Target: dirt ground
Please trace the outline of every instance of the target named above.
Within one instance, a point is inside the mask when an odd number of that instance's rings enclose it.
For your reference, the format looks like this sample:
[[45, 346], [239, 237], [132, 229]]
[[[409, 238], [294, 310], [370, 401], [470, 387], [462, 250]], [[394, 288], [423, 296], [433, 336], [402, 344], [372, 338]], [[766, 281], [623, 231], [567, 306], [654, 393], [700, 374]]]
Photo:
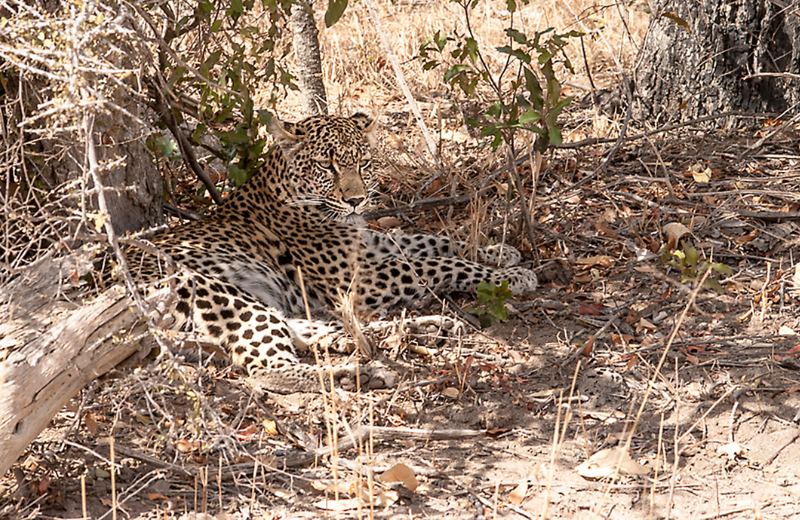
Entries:
[[[506, 238], [540, 276], [540, 287], [534, 296], [509, 300], [510, 319], [482, 330], [469, 325], [461, 336], [395, 329], [379, 340], [378, 360], [400, 376], [394, 388], [353, 393], [338, 389], [331, 394], [260, 395], [233, 367], [172, 353], [120, 367], [77, 395], [0, 481], [0, 518], [189, 519], [379, 518], [770, 519], [800, 518], [800, 373], [798, 232], [800, 177], [797, 128], [783, 130], [755, 152], [747, 148], [775, 126], [771, 121], [740, 120], [727, 134], [698, 125], [642, 136], [634, 127], [601, 176], [577, 185], [597, 170], [613, 143], [571, 144], [548, 152], [535, 189], [527, 162], [519, 165], [532, 215], [532, 244], [517, 206], [504, 203], [510, 184], [502, 156], [490, 152], [462, 125], [444, 95], [429, 93], [417, 83], [417, 101], [442, 147], [445, 175], [436, 176], [417, 155], [421, 139], [405, 102], [380, 100], [381, 150], [376, 160], [384, 169], [377, 202], [387, 214], [370, 222], [373, 227], [440, 234], [481, 245]], [[571, 106], [565, 115], [565, 142], [603, 134], [591, 125], [601, 119], [590, 107]], [[472, 295], [454, 295], [454, 300], [408, 312], [471, 319], [462, 308], [476, 304]], [[452, 196], [475, 193], [488, 178], [489, 191], [469, 202], [452, 203]], [[721, 290], [697, 288], [705, 264]], [[434, 201], [423, 211], [393, 211], [417, 200]], [[172, 185], [193, 189], [197, 180], [184, 176]], [[661, 252], [677, 249], [684, 259]], [[567, 86], [564, 94], [586, 95]], [[362, 63], [342, 52], [339, 59]]]
[[[627, 145], [602, 178], [562, 197], [552, 186], [573, 180], [597, 161], [584, 152], [559, 151], [549, 161], [534, 213], [542, 287], [532, 298], [510, 300], [510, 320], [458, 336], [393, 332], [382, 340], [380, 359], [401, 377], [395, 389], [319, 395], [259, 395], [229, 366], [172, 360], [121, 368], [78, 395], [0, 482], [0, 516], [11, 518], [81, 518], [85, 512], [93, 518], [156, 518], [342, 518], [800, 518], [800, 385], [797, 305], [800, 276], [796, 264], [796, 227], [790, 217], [797, 213], [797, 142], [787, 135], [766, 153], [735, 169], [726, 158], [743, 143], [731, 136], [692, 131], [663, 138], [657, 145], [672, 177], [673, 199], [663, 183], [647, 181], [645, 164], [656, 161], [649, 146]], [[724, 274], [713, 271], [724, 291], [695, 290], [698, 269], [669, 267], [657, 251], [667, 240], [666, 224], [678, 222], [692, 229], [678, 250], [690, 247], [731, 269]], [[431, 222], [442, 222], [446, 206], [411, 219], [428, 225], [403, 223], [404, 229], [432, 230]], [[475, 217], [463, 204], [448, 222], [455, 230]], [[709, 183], [694, 180], [697, 163], [712, 172]], [[480, 225], [502, 227], [489, 209]], [[526, 247], [524, 231], [517, 231], [513, 244]], [[110, 472], [112, 438], [116, 473]], [[749, 211], [762, 211], [768, 218], [756, 219]], [[465, 294], [455, 304], [475, 303]]]

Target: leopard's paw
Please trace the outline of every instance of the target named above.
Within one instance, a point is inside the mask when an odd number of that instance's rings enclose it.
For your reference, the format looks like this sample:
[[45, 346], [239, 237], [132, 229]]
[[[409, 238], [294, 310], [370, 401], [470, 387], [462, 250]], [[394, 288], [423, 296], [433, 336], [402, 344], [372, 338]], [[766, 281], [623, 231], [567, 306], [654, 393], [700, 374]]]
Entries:
[[345, 390], [354, 391], [358, 389], [358, 385], [360, 382], [360, 388], [366, 390], [370, 390], [391, 388], [395, 386], [397, 378], [394, 372], [383, 366], [375, 362], [367, 365], [346, 365], [333, 368], [333, 373], [335, 384]]

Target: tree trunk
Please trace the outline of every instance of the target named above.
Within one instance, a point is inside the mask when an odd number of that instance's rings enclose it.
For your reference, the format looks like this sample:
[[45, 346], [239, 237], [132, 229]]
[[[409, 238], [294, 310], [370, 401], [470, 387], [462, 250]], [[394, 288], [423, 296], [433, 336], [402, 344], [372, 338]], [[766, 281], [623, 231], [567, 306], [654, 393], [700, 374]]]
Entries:
[[140, 333], [147, 329], [140, 314], [131, 311], [133, 301], [120, 290], [98, 298], [85, 305], [80, 305], [64, 296], [70, 274], [81, 271], [90, 261], [73, 256], [62, 259], [45, 258], [23, 272], [11, 282], [0, 287], [0, 478], [5, 473], [60, 409], [86, 385], [138, 351], [149, 352], [151, 346], [142, 344]]
[[734, 110], [756, 113], [782, 113], [787, 110], [796, 113], [800, 97], [800, 77], [758, 75], [763, 74], [800, 73], [800, 16], [791, 9], [789, 0], [740, 0], [736, 2], [721, 0], [701, 0], [697, 2], [666, 0], [655, 0], [654, 12], [647, 35], [641, 49], [635, 73], [635, 83], [639, 99], [636, 114], [639, 118], [650, 121], [654, 125]]
[[322, 114], [328, 114], [326, 93], [323, 79], [317, 27], [315, 22], [312, 1], [306, 0], [298, 0], [291, 6], [291, 21], [296, 58], [302, 107], [307, 116]]

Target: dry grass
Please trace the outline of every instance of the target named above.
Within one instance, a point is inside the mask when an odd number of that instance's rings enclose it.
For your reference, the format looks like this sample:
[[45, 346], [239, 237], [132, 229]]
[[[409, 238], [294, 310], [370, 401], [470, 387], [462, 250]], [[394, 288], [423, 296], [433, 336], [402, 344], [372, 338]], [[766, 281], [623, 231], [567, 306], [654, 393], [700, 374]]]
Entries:
[[[323, 29], [320, 34], [325, 80], [332, 112], [349, 113], [358, 109], [375, 107], [379, 110], [395, 100], [400, 93], [379, 36], [364, 3], [350, 4], [341, 20], [330, 29]], [[586, 40], [587, 60], [598, 81], [598, 88], [616, 85], [614, 62], [618, 60], [629, 66], [635, 58], [637, 46], [645, 31], [648, 17], [639, 6], [604, 5], [583, 1], [548, 1], [523, 5], [515, 16], [514, 27], [529, 34], [551, 27], [558, 31], [581, 30], [590, 35]], [[421, 2], [375, 2], [382, 24], [390, 37], [394, 52], [403, 66], [404, 73], [418, 101], [428, 103], [448, 90], [442, 81], [443, 68], [423, 72], [417, 56], [420, 45], [438, 31], [447, 34], [466, 34], [464, 11], [459, 4], [442, 0]], [[502, 2], [480, 2], [470, 13], [475, 36], [494, 72], [499, 73], [507, 58], [495, 49], [508, 43], [504, 30], [509, 24], [509, 13]], [[566, 78], [588, 85], [579, 45], [571, 45], [567, 52], [576, 69], [576, 78]], [[323, 11], [316, 13], [321, 20]]]
[[[515, 302], [517, 314], [508, 324], [469, 337], [444, 339], [420, 349], [428, 356], [410, 356], [412, 337], [402, 332], [388, 339], [408, 380], [386, 393], [351, 393], [335, 390], [316, 396], [254, 396], [234, 370], [177, 364], [170, 354], [125, 379], [100, 382], [60, 415], [19, 466], [18, 483], [10, 475], [2, 483], [4, 512], [19, 518], [38, 516], [43, 508], [51, 517], [77, 517], [77, 481], [87, 479], [91, 515], [108, 513], [107, 464], [100, 457], [64, 448], [85, 447], [112, 459], [104, 438], [117, 435], [118, 484], [126, 488], [115, 498], [136, 517], [178, 518], [187, 510], [226, 510], [230, 515], [262, 518], [338, 516], [323, 508], [346, 495], [366, 497], [352, 516], [454, 517], [575, 515], [614, 518], [673, 517], [757, 517], [763, 507], [793, 515], [796, 486], [781, 492], [779, 478], [796, 479], [796, 437], [774, 440], [794, 429], [798, 383], [789, 342], [776, 336], [780, 323], [797, 330], [796, 299], [784, 286], [791, 283], [791, 254], [780, 267], [760, 261], [772, 249], [744, 249], [750, 231], [778, 232], [752, 219], [730, 218], [717, 210], [767, 204], [777, 212], [796, 190], [787, 142], [770, 158], [741, 173], [729, 165], [730, 149], [742, 143], [714, 141], [688, 133], [639, 146], [630, 144], [602, 181], [574, 193], [560, 194], [562, 188], [596, 167], [599, 157], [583, 149], [549, 154], [534, 210], [539, 244], [530, 244], [519, 229], [517, 212], [501, 198], [509, 182], [502, 175], [491, 182], [497, 191], [466, 205], [437, 208], [400, 224], [407, 229], [449, 234], [473, 245], [506, 238], [528, 253], [575, 266], [577, 276], [567, 285], [548, 284], [534, 302]], [[379, 2], [378, 10], [425, 120], [435, 132], [444, 170], [429, 159], [364, 3], [351, 4], [341, 22], [320, 34], [331, 112], [346, 114], [368, 108], [382, 115], [386, 172], [381, 189], [388, 206], [435, 195], [473, 193], [501, 161], [462, 127], [462, 111], [483, 109], [487, 92], [475, 103], [450, 95], [441, 80], [442, 69], [424, 72], [414, 57], [420, 43], [436, 31], [464, 31], [459, 5], [441, 1], [420, 3]], [[577, 1], [525, 5], [516, 23], [524, 32], [549, 27], [589, 30], [587, 58], [598, 87], [614, 86], [618, 61], [630, 67], [647, 20], [638, 6], [600, 6]], [[686, 295], [693, 291], [666, 277], [662, 263], [634, 257], [658, 243], [661, 224], [690, 214], [702, 213], [706, 226], [695, 231], [713, 253], [737, 269], [726, 296], [701, 295], [697, 304], [706, 314], [692, 314]], [[593, 451], [630, 439], [636, 459], [655, 469], [651, 479], [593, 482], [576, 477], [574, 468]], [[472, 13], [476, 35], [495, 71], [501, 69], [504, 57], [492, 49], [505, 43], [502, 31], [508, 20], [501, 3], [483, 2]], [[411, 465], [424, 486], [385, 512], [373, 502], [385, 489], [373, 476], [400, 461]], [[753, 449], [749, 459], [720, 460], [715, 448], [735, 436]], [[706, 188], [693, 183], [684, 166], [708, 160], [718, 183]], [[592, 134], [600, 116], [575, 110], [565, 118], [569, 128]], [[353, 431], [357, 424], [393, 429], [396, 437], [370, 438]], [[572, 82], [588, 84], [579, 47], [567, 49], [578, 71]], [[328, 443], [334, 448], [293, 468], [286, 462]], [[668, 201], [658, 175], [671, 175], [681, 199]], [[733, 197], [725, 192], [725, 182], [744, 182], [754, 190]], [[290, 98], [278, 108], [289, 119], [298, 113], [297, 100]], [[508, 492], [524, 483], [528, 491], [515, 507]], [[636, 326], [663, 313], [655, 331]], [[599, 255], [608, 263], [578, 264]], [[662, 277], [641, 270], [646, 261]], [[662, 348], [671, 332], [676, 348]], [[714, 188], [721, 193], [688, 197]], [[336, 443], [350, 439], [356, 451]], [[482, 433], [465, 440], [457, 433]], [[432, 438], [444, 430], [451, 438]], [[582, 360], [572, 369], [572, 355]], [[745, 494], [753, 503], [737, 502]]]

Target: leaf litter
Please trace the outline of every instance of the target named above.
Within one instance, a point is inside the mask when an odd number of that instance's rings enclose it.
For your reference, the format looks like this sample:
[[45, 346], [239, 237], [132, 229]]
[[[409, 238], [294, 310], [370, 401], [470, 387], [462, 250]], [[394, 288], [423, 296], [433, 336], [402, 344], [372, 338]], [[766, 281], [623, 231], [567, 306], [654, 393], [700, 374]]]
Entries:
[[[568, 187], [597, 164], [599, 155], [588, 149], [557, 149], [544, 166], [533, 213], [537, 244], [531, 244], [519, 225], [518, 211], [491, 195], [484, 195], [485, 213], [472, 203], [428, 208], [408, 221], [401, 212], [376, 224], [413, 232], [448, 232], [465, 241], [476, 228], [483, 243], [504, 238], [530, 258], [536, 254], [542, 287], [532, 300], [510, 299], [516, 312], [484, 329], [453, 339], [406, 332], [391, 337], [394, 367], [405, 374], [398, 391], [297, 396], [257, 396], [229, 368], [195, 366], [142, 367], [135, 378], [104, 380], [89, 397], [89, 410], [63, 410], [17, 465], [14, 477], [2, 480], [7, 497], [52, 497], [33, 506], [51, 516], [80, 517], [79, 480], [84, 475], [91, 512], [96, 518], [109, 510], [109, 448], [99, 440], [113, 434], [119, 446], [116, 480], [125, 511], [139, 519], [165, 501], [178, 505], [173, 511], [206, 507], [218, 518], [243, 518], [242, 511], [304, 514], [369, 511], [464, 518], [515, 510], [536, 518], [548, 501], [550, 514], [568, 516], [570, 511], [613, 512], [613, 518], [641, 518], [652, 510], [678, 518], [734, 511], [728, 518], [751, 518], [756, 510], [772, 518], [792, 514], [800, 486], [795, 470], [800, 464], [796, 425], [800, 418], [797, 311], [800, 300], [797, 220], [800, 174], [793, 140], [776, 136], [768, 153], [757, 154], [732, 167], [731, 150], [747, 147], [746, 138], [689, 128], [653, 139], [653, 145], [627, 142], [600, 179], [572, 191]], [[483, 170], [446, 178], [428, 196], [454, 185], [460, 194], [475, 191], [492, 161], [482, 159]], [[699, 273], [683, 272], [705, 262], [727, 265], [731, 273], [713, 272], [723, 291], [694, 290]], [[413, 201], [416, 188], [403, 179], [385, 203], [389, 208]], [[688, 251], [692, 265], [670, 266], [661, 260], [662, 251]], [[462, 141], [444, 143], [465, 156], [479, 153]], [[356, 424], [376, 426], [355, 436]], [[11, 512], [17, 503], [5, 499], [0, 506]], [[738, 498], [750, 499], [754, 505], [743, 510]], [[454, 302], [463, 307], [476, 303], [467, 297]], [[63, 437], [84, 448], [64, 448]], [[157, 475], [166, 487], [146, 483]], [[81, 412], [86, 427], [73, 428]]]

